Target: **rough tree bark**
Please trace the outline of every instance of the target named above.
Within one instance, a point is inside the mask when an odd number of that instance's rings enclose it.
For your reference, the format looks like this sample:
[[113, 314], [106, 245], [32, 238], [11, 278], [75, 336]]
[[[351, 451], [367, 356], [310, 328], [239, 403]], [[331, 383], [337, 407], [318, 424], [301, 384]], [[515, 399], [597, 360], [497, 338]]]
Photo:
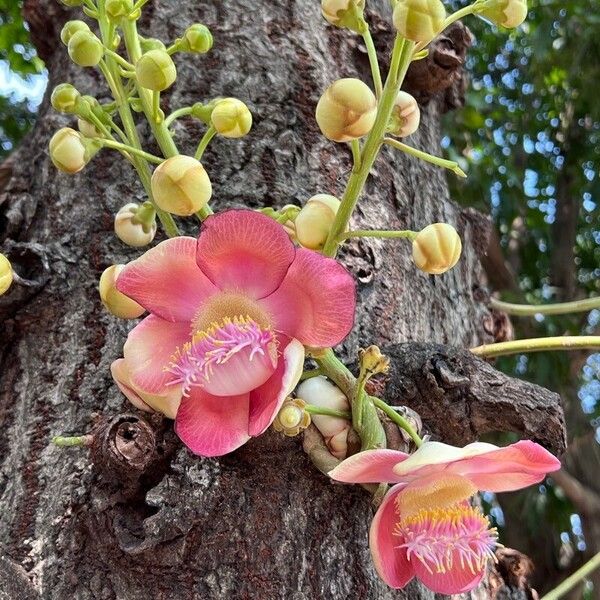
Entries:
[[[207, 598], [313, 599], [317, 598], [426, 599], [434, 596], [415, 582], [402, 592], [393, 592], [377, 579], [369, 557], [366, 537], [372, 512], [368, 495], [362, 489], [330, 484], [302, 454], [300, 440], [286, 439], [270, 432], [231, 455], [213, 461], [193, 457], [174, 437], [169, 422], [136, 416], [110, 380], [109, 365], [120, 353], [129, 325], [112, 317], [100, 307], [96, 290], [99, 274], [109, 263], [129, 261], [140, 253], [121, 245], [112, 233], [112, 214], [125, 202], [145, 199], [132, 170], [116, 155], [102, 152], [85, 171], [73, 178], [55, 172], [45, 150], [53, 130], [67, 122], [51, 110], [46, 96], [34, 131], [3, 167], [11, 174], [0, 198], [0, 242], [24, 280], [0, 301], [2, 323], [0, 396], [0, 598], [96, 599]], [[167, 104], [171, 109], [218, 95], [235, 95], [250, 103], [256, 117], [252, 135], [240, 141], [215, 140], [204, 161], [214, 183], [215, 207], [276, 205], [302, 201], [317, 192], [339, 194], [350, 163], [345, 147], [327, 142], [319, 134], [312, 113], [324, 86], [342, 75], [369, 78], [367, 56], [355, 37], [325, 26], [316, 1], [226, 0], [200, 3], [192, 0], [150, 1], [140, 26], [143, 33], [173, 40], [190, 22], [204, 21], [215, 33], [215, 48], [207, 57], [177, 60], [179, 77]], [[342, 350], [353, 361], [357, 347], [368, 343], [391, 344], [415, 340], [466, 347], [491, 340], [485, 290], [481, 288], [478, 252], [486, 246], [485, 219], [450, 202], [442, 170], [386, 150], [374, 169], [356, 217], [357, 226], [417, 228], [440, 219], [455, 224], [466, 248], [458, 267], [442, 277], [431, 278], [413, 268], [407, 243], [362, 240], [347, 245], [342, 257], [359, 281], [359, 313], [355, 329]], [[423, 124], [411, 142], [421, 148], [439, 154], [439, 114], [459, 102], [463, 83], [458, 71], [470, 37], [460, 25], [438, 42], [426, 69], [409, 82], [423, 102]], [[33, 36], [50, 72], [50, 88], [65, 80], [102, 100], [106, 92], [97, 72], [72, 67], [57, 35], [68, 14], [53, 0], [25, 0], [25, 11]], [[92, 452], [52, 448], [52, 434], [87, 432], [100, 422], [105, 423]], [[372, 1], [370, 9], [382, 48], [389, 44], [389, 3]], [[425, 426], [441, 435], [457, 429], [442, 404], [427, 415]], [[201, 131], [195, 122], [183, 120], [176, 126], [181, 152], [191, 153]], [[513, 587], [510, 577], [473, 595], [478, 598], [496, 597], [496, 589]], [[425, 85], [432, 73], [446, 73], [446, 90]], [[477, 431], [494, 429], [478, 424], [465, 433], [465, 443]], [[501, 414], [485, 416], [502, 429]], [[538, 388], [531, 393], [542, 403], [547, 394]], [[452, 391], [446, 402], [467, 398]], [[527, 431], [515, 416], [514, 430]], [[525, 418], [535, 421], [536, 409]]]

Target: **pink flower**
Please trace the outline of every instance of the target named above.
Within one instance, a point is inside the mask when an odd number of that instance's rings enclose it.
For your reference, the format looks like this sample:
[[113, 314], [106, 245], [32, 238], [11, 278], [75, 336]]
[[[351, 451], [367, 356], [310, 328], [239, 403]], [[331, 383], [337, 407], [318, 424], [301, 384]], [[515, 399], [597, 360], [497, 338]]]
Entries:
[[415, 576], [434, 592], [446, 594], [463, 593], [475, 587], [483, 576], [488, 558], [492, 556], [497, 543], [497, 534], [480, 510], [469, 505], [469, 498], [479, 490], [495, 492], [512, 491], [540, 482], [546, 474], [561, 468], [558, 459], [537, 444], [530, 441], [521, 441], [504, 448], [485, 443], [472, 443], [461, 449], [438, 442], [426, 442], [412, 455], [392, 450], [370, 450], [359, 453], [347, 459], [329, 473], [334, 480], [350, 483], [394, 483], [377, 512], [370, 528], [370, 547], [376, 569], [383, 580], [392, 588], [402, 588]]
[[175, 431], [194, 453], [206, 456], [218, 456], [232, 451], [269, 428], [285, 398], [295, 387], [303, 370], [304, 346], [332, 347], [344, 339], [353, 325], [355, 305], [355, 287], [352, 277], [340, 264], [313, 251], [295, 248], [282, 226], [262, 214], [247, 210], [231, 210], [208, 218], [203, 224], [199, 238], [179, 237], [164, 241], [125, 267], [117, 279], [117, 289], [139, 303], [151, 313], [132, 330], [124, 346], [124, 358], [113, 362], [112, 373], [119, 387], [136, 406], [155, 409], [176, 420]]

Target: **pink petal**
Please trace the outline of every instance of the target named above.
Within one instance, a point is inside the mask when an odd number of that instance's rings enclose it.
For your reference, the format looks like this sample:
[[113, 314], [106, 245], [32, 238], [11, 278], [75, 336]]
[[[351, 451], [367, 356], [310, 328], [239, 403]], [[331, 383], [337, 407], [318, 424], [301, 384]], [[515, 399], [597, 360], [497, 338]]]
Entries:
[[399, 520], [395, 506], [395, 498], [403, 489], [403, 485], [396, 485], [387, 493], [372, 522], [369, 537], [369, 543], [374, 564], [379, 575], [388, 586], [398, 589], [405, 587], [414, 576], [413, 566], [407, 558], [405, 549], [398, 547], [403, 541], [393, 533]]
[[129, 386], [129, 377], [126, 371], [124, 359], [121, 358], [114, 361], [111, 365], [111, 373], [115, 382], [120, 390], [133, 405], [140, 410], [151, 413], [155, 412], [150, 406], [146, 404], [135, 390]]
[[296, 338], [305, 345], [316, 347], [329, 347], [337, 345], [347, 336], [353, 326], [356, 301], [356, 292], [354, 280], [345, 268], [335, 260], [327, 258], [316, 252], [301, 248], [296, 251], [296, 257], [279, 289], [262, 301], [274, 317], [277, 329], [292, 337]]
[[135, 300], [150, 312], [168, 321], [181, 321], [190, 322], [206, 299], [218, 291], [198, 267], [195, 260], [196, 240], [190, 237], [176, 237], [162, 242], [125, 266], [117, 280], [117, 289]]
[[481, 580], [486, 568], [475, 574], [472, 573], [466, 564], [461, 567], [459, 560], [455, 561], [452, 568], [444, 573], [430, 573], [420, 560], [411, 560], [411, 564], [418, 579], [429, 589], [437, 593], [451, 595], [466, 592], [477, 586]]
[[276, 371], [267, 382], [250, 393], [250, 417], [249, 432], [251, 436], [256, 436], [264, 432], [272, 423], [285, 399], [295, 388], [303, 371], [305, 353], [303, 345], [297, 340], [293, 339], [285, 342], [280, 338], [282, 355], [279, 359]]
[[261, 298], [270, 294], [279, 287], [294, 258], [294, 247], [283, 227], [272, 219], [255, 211], [245, 210], [230, 210], [210, 217], [203, 223], [197, 245], [196, 261], [199, 267], [214, 284], [222, 290], [242, 292], [254, 298]]
[[220, 456], [229, 453], [243, 445], [250, 437], [248, 433], [249, 399], [248, 393], [240, 396], [222, 397], [212, 396], [197, 386], [190, 391], [190, 396], [183, 398], [176, 417], [175, 428], [176, 433], [188, 448], [195, 454], [207, 457]]
[[330, 477], [338, 481], [346, 483], [397, 483], [402, 480], [394, 473], [394, 467], [399, 463], [407, 459], [409, 455], [403, 452], [389, 449], [376, 449], [360, 452], [348, 458], [342, 462], [329, 473]]

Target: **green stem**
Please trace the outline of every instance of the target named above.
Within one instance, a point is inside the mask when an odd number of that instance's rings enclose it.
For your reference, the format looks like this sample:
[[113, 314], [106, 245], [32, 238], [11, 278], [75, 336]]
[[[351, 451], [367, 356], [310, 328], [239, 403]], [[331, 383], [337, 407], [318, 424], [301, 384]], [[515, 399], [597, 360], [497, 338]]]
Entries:
[[305, 411], [310, 414], [329, 416], [333, 417], [342, 418], [351, 421], [351, 416], [350, 412], [326, 408], [321, 407], [309, 404], [306, 404], [304, 408]]
[[381, 97], [383, 89], [381, 74], [376, 51], [368, 24], [364, 21], [365, 26], [362, 35], [366, 47], [376, 94], [378, 99]]
[[194, 156], [199, 161], [202, 157], [204, 152], [208, 146], [210, 142], [216, 134], [216, 129], [212, 126], [210, 126], [205, 133], [200, 141]]
[[315, 377], [323, 375], [323, 372], [318, 368], [314, 368], [316, 369], [304, 370], [300, 378], [300, 381], [304, 381]]
[[361, 162], [361, 153], [359, 140], [355, 139], [348, 143], [352, 151], [353, 165], [353, 169], [359, 169]]
[[346, 239], [360, 237], [385, 238], [405, 238], [411, 240], [415, 239], [418, 233], [410, 230], [352, 230], [342, 234], [338, 240], [340, 242]]
[[421, 438], [407, 420], [389, 405], [377, 397], [370, 396], [369, 397], [375, 406], [381, 410], [396, 424], [405, 431], [406, 431], [414, 442], [417, 448], [421, 446], [423, 442]]
[[93, 435], [83, 435], [81, 436], [54, 436], [51, 441], [55, 445], [59, 447], [81, 447], [90, 446], [93, 442]]
[[105, 53], [112, 57], [117, 63], [127, 71], [135, 72], [134, 66], [121, 56], [117, 53], [110, 49], [105, 46]]
[[600, 336], [556, 336], [558, 337], [537, 338], [518, 340], [506, 342], [487, 344], [469, 349], [474, 354], [480, 357], [494, 357], [533, 352], [563, 350], [575, 350], [596, 349], [600, 349]]
[[600, 567], [600, 551], [581, 567], [555, 588], [541, 598], [541, 600], [558, 600], [594, 571]]
[[520, 316], [533, 316], [537, 314], [548, 315], [552, 315], [567, 314], [581, 312], [587, 312], [596, 309], [600, 309], [600, 297], [596, 297], [575, 301], [542, 305], [515, 304], [504, 302], [493, 298], [489, 301], [491, 307], [511, 315]]
[[432, 155], [423, 151], [414, 148], [392, 138], [385, 137], [384, 143], [410, 155], [421, 159], [425, 161], [450, 170], [460, 177], [466, 178], [467, 176], [455, 161], [446, 160]]
[[165, 160], [161, 158], [129, 145], [123, 144], [116, 141], [103, 139], [99, 140], [102, 146], [124, 152], [130, 153], [143, 158], [149, 162], [157, 164], [160, 164]]
[[177, 119], [184, 116], [190, 115], [192, 112], [192, 107], [184, 107], [179, 109], [178, 109], [171, 113], [165, 120], [165, 125], [168, 127]]
[[152, 117], [155, 123], [159, 123], [163, 120], [161, 116], [160, 105], [160, 91], [153, 91], [151, 96], [152, 98]]

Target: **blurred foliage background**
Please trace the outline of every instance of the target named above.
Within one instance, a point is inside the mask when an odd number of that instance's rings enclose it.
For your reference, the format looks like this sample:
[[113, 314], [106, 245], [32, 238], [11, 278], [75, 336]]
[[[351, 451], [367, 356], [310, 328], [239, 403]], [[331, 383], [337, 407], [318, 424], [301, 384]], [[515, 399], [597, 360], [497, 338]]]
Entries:
[[[467, 64], [472, 80], [465, 108], [446, 117], [442, 144], [447, 155], [469, 173], [467, 181], [449, 177], [454, 200], [492, 215], [496, 233], [490, 243], [487, 271], [490, 287], [506, 300], [530, 303], [545, 303], [583, 298], [600, 293], [600, 181], [597, 171], [600, 154], [600, 16], [598, 0], [533, 0], [527, 22], [519, 30], [499, 33], [481, 19], [470, 18], [467, 23], [477, 38]], [[520, 493], [484, 497], [491, 514], [502, 531], [503, 542], [528, 554], [536, 564], [536, 586], [546, 592], [600, 550], [600, 354], [542, 353], [499, 360], [500, 369], [560, 392], [565, 401], [570, 445], [563, 470], [539, 487]], [[8, 155], [31, 126], [48, 78], [29, 40], [18, 0], [0, 0], [0, 157]], [[588, 314], [558, 317], [512, 318], [516, 337], [599, 333], [600, 310]], [[600, 574], [595, 574], [569, 598], [600, 598]], [[452, 2], [455, 10], [467, 3]]]

